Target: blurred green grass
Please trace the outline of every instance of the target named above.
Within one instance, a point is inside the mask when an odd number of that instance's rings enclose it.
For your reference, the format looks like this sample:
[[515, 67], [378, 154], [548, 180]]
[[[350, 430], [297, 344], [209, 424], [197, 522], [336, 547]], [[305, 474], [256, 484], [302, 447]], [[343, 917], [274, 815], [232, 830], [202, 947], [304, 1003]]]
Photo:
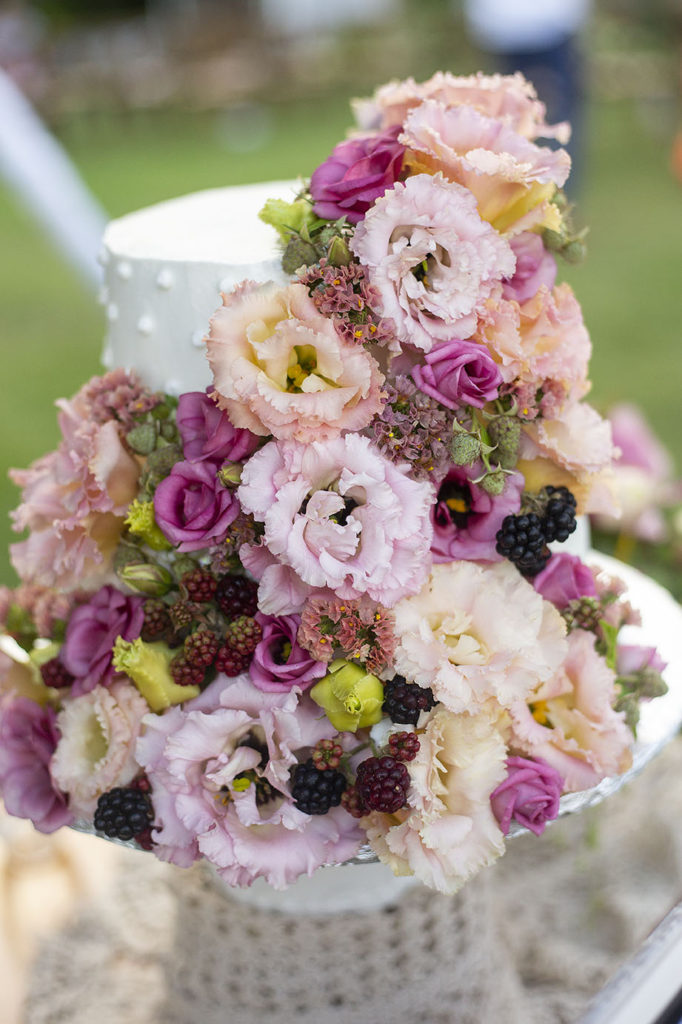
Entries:
[[[577, 221], [590, 224], [589, 257], [584, 266], [559, 269], [575, 289], [593, 339], [593, 399], [599, 406], [624, 398], [639, 402], [680, 463], [682, 433], [678, 430], [682, 359], [680, 230], [682, 226], [682, 191], [669, 172], [669, 142], [632, 103], [595, 104], [590, 111], [587, 159]], [[232, 122], [218, 115], [175, 112], [121, 116], [106, 114], [75, 117], [61, 125], [60, 135], [90, 187], [112, 216], [176, 195], [203, 188], [308, 174], [345, 132], [350, 117], [344, 95], [321, 103], [269, 104], [251, 112], [264, 125], [262, 143], [251, 151], [236, 151], [227, 144]], [[0, 276], [0, 332], [4, 396], [0, 406], [0, 581], [14, 580], [5, 551], [12, 537], [6, 513], [17, 504], [18, 491], [5, 479], [8, 466], [24, 466], [57, 443], [54, 399], [72, 393], [98, 368], [104, 324], [101, 310], [29, 218], [0, 183], [0, 232], [3, 254]]]

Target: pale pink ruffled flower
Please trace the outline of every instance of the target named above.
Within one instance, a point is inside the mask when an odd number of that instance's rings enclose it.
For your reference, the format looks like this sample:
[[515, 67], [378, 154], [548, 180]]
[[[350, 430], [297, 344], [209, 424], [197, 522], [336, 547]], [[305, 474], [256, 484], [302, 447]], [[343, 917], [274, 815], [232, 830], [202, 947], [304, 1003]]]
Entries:
[[[366, 437], [352, 433], [325, 443], [270, 442], [250, 459], [244, 469], [238, 495], [243, 508], [265, 525], [263, 544], [273, 561], [269, 561], [262, 547], [240, 549], [243, 564], [261, 580], [260, 607], [272, 614], [270, 592], [282, 582], [276, 563], [292, 570], [309, 591], [328, 588], [341, 598], [355, 599], [365, 594], [387, 607], [419, 589], [429, 570], [428, 552], [431, 539], [429, 512], [435, 495], [430, 484], [413, 480], [378, 452]], [[279, 615], [301, 610], [299, 606], [276, 611]]]
[[[156, 825], [154, 833], [156, 855], [183, 866], [204, 855], [230, 885], [247, 886], [260, 876], [275, 888], [283, 888], [302, 874], [310, 874], [322, 864], [345, 861], [355, 853], [363, 836], [353, 820], [340, 807], [323, 816], [309, 816], [294, 806], [289, 794], [289, 775], [300, 750], [308, 751], [320, 738], [330, 738], [335, 730], [315, 706], [295, 688], [286, 694], [265, 693], [253, 687], [246, 675], [233, 680], [217, 680], [212, 689], [219, 696], [220, 704], [204, 710], [175, 707], [161, 716], [149, 716], [136, 752], [151, 781]], [[262, 765], [263, 747], [267, 747], [267, 764]]]
[[570, 172], [570, 157], [565, 150], [536, 145], [498, 119], [486, 116], [469, 106], [448, 106], [437, 100], [426, 100], [408, 114], [399, 141], [407, 147], [406, 162], [418, 171], [441, 172], [447, 179], [468, 188], [475, 197], [481, 217], [501, 231], [517, 233], [539, 224], [555, 224], [556, 214], [548, 204], [556, 189], [564, 184]]
[[370, 281], [379, 294], [381, 315], [392, 318], [398, 340], [428, 352], [436, 342], [468, 338], [474, 333], [484, 302], [500, 288], [500, 280], [513, 274], [516, 261], [509, 244], [480, 217], [475, 199], [469, 191], [437, 175], [417, 174], [403, 183], [398, 183], [376, 202], [357, 229], [351, 242], [352, 250], [367, 270]]
[[597, 473], [611, 466], [614, 452], [610, 422], [604, 419], [587, 403], [579, 402], [565, 407], [560, 419], [538, 420], [524, 426], [524, 435], [532, 441], [538, 453], [573, 473]]
[[353, 105], [361, 127], [369, 130], [403, 123], [409, 111], [426, 99], [438, 100], [449, 106], [466, 105], [489, 117], [499, 120], [526, 138], [555, 138], [564, 146], [570, 138], [570, 127], [566, 121], [552, 126], [546, 123], [546, 107], [538, 98], [534, 87], [520, 72], [510, 75], [476, 73], [469, 76], [455, 76], [448, 72], [438, 71], [427, 82], [417, 83], [412, 78], [402, 81], [392, 81], [380, 87], [371, 99], [355, 101]]
[[551, 679], [562, 663], [566, 652], [565, 625], [557, 610], [542, 598], [509, 562], [487, 565], [461, 561], [435, 565], [429, 579], [419, 594], [399, 602], [394, 609], [395, 627], [398, 643], [394, 659], [396, 671], [407, 679], [432, 690], [436, 699], [455, 713], [470, 711], [490, 698], [495, 698], [503, 708], [523, 699], [539, 682]]
[[420, 748], [414, 760], [407, 764], [411, 782], [407, 807], [392, 816], [375, 812], [362, 819], [370, 844], [381, 860], [399, 874], [414, 874], [426, 885], [445, 893], [453, 894], [482, 867], [490, 864], [505, 852], [504, 838], [491, 808], [490, 795], [506, 776], [506, 747], [503, 736], [507, 718], [493, 702], [470, 713], [455, 715], [439, 707], [420, 720]]
[[308, 441], [331, 438], [346, 430], [361, 430], [382, 407], [381, 385], [384, 379], [375, 360], [361, 347], [342, 340], [331, 319], [321, 314], [303, 284], [295, 283], [283, 288], [271, 283], [259, 285], [246, 281], [231, 294], [223, 296], [223, 306], [213, 315], [206, 349], [214, 380], [216, 403], [226, 411], [233, 424], [257, 434]]
[[92, 817], [99, 796], [114, 787], [127, 785], [140, 772], [134, 753], [142, 719], [149, 711], [148, 705], [137, 689], [126, 681], [119, 680], [107, 688], [99, 686], [82, 696], [65, 700], [63, 708], [57, 716], [57, 726], [61, 735], [51, 762], [51, 773], [55, 784], [69, 796], [70, 807], [76, 816]]
[[623, 713], [614, 711], [612, 706], [616, 699], [615, 674], [595, 650], [593, 634], [576, 628], [568, 637], [568, 654], [562, 666], [555, 676], [537, 686], [528, 700], [515, 702], [510, 709], [513, 728], [512, 748], [530, 756], [543, 758], [563, 776], [565, 792], [578, 791], [594, 786], [605, 777], [621, 773], [630, 767], [632, 735], [625, 722]]

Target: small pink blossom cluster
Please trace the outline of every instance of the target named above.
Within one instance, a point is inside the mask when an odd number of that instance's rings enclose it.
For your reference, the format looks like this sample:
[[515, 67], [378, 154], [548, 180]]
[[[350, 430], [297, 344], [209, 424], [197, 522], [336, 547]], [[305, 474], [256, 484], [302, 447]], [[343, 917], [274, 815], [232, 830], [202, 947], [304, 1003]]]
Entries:
[[281, 223], [286, 248], [308, 260], [287, 283], [244, 281], [224, 298], [210, 322], [205, 347], [212, 380], [206, 391], [154, 396], [122, 369], [94, 380], [60, 409], [61, 446], [13, 478], [24, 489], [14, 525], [30, 534], [12, 550], [22, 586], [0, 592], [0, 619], [25, 653], [0, 659], [0, 784], [7, 807], [46, 832], [80, 818], [111, 839], [129, 840], [180, 866], [205, 858], [230, 885], [248, 886], [258, 877], [279, 888], [320, 866], [349, 860], [365, 842], [398, 873], [414, 873], [427, 885], [449, 893], [501, 854], [513, 821], [538, 834], [558, 814], [560, 797], [628, 769], [638, 702], [664, 692], [661, 661], [650, 648], [618, 648], [619, 627], [635, 619], [619, 586], [572, 555], [551, 553], [548, 544], [568, 538], [578, 512], [609, 510], [610, 427], [585, 402], [590, 341], [569, 286], [556, 283], [555, 251], [571, 239], [562, 193], [570, 158], [537, 140], [566, 138], [567, 126], [550, 126], [532, 87], [520, 76], [437, 76], [424, 83], [392, 82], [358, 107], [360, 131], [336, 147]]

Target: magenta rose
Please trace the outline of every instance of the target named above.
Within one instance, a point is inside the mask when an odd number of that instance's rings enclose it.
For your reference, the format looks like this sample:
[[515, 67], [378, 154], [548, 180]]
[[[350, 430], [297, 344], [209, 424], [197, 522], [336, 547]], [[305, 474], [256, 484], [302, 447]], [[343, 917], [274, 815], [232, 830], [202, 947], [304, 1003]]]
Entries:
[[448, 408], [453, 409], [466, 404], [481, 408], [487, 402], [496, 398], [502, 378], [499, 368], [483, 345], [468, 341], [454, 340], [435, 345], [426, 356], [426, 365], [413, 367], [412, 377], [420, 389]]
[[287, 692], [294, 686], [306, 689], [327, 673], [327, 664], [313, 659], [310, 654], [298, 644], [297, 635], [301, 620], [299, 615], [294, 614], [277, 617], [257, 613], [256, 619], [262, 627], [263, 635], [255, 650], [249, 672], [253, 684], [259, 689], [266, 692]]
[[561, 775], [544, 760], [514, 756], [506, 760], [508, 772], [507, 777], [491, 794], [491, 804], [493, 812], [504, 835], [508, 834], [512, 819], [538, 836], [544, 831], [546, 823], [557, 818], [563, 783]]
[[357, 224], [364, 216], [375, 200], [386, 192], [398, 178], [401, 172], [404, 147], [396, 141], [401, 130], [400, 126], [395, 126], [378, 134], [348, 139], [338, 144], [328, 158], [312, 174], [310, 188], [314, 203], [314, 211], [319, 217], [335, 220], [345, 216], [350, 223]]
[[431, 551], [434, 563], [449, 562], [462, 559], [490, 562], [500, 561], [502, 557], [496, 551], [496, 535], [507, 515], [516, 514], [520, 508], [524, 479], [520, 473], [507, 474], [503, 493], [497, 496], [489, 494], [472, 481], [484, 471], [482, 463], [477, 462], [471, 468], [453, 467], [448, 473], [439, 488], [436, 504], [432, 507], [433, 536]]
[[53, 785], [49, 768], [51, 759], [59, 739], [55, 711], [49, 707], [42, 707], [25, 697], [19, 697], [4, 705], [0, 714], [0, 787], [6, 810], [12, 815], [30, 820], [38, 831], [49, 833], [72, 822], [74, 817], [67, 805], [67, 797]]
[[76, 697], [89, 692], [98, 685], [107, 686], [115, 675], [112, 660], [112, 648], [118, 636], [129, 642], [139, 637], [144, 619], [143, 598], [125, 595], [109, 584], [99, 590], [88, 602], [79, 606], [72, 614], [66, 630], [65, 642], [60, 653], [60, 659], [66, 668], [75, 678], [71, 688], [71, 694]]
[[213, 399], [203, 392], [189, 392], [181, 395], [178, 400], [176, 421], [183, 445], [183, 453], [186, 460], [196, 462], [207, 460], [237, 462], [242, 460], [253, 452], [259, 443], [259, 438], [246, 429], [239, 429], [233, 426], [225, 412], [218, 407]]
[[521, 304], [534, 297], [543, 285], [551, 290], [554, 286], [557, 270], [555, 258], [544, 248], [541, 236], [533, 232], [524, 232], [510, 239], [510, 245], [516, 257], [516, 268], [514, 274], [503, 283], [503, 298], [515, 301]]
[[535, 588], [542, 596], [560, 610], [567, 608], [571, 601], [585, 597], [597, 597], [597, 591], [592, 571], [576, 556], [564, 552], [553, 554], [545, 568], [532, 581]]
[[193, 463], [185, 461], [174, 465], [169, 475], [157, 487], [154, 498], [154, 508], [156, 521], [165, 536], [182, 552], [198, 550], [220, 542], [225, 538], [229, 526], [239, 513], [239, 502], [231, 491], [220, 483], [217, 476], [217, 463], [206, 461]]

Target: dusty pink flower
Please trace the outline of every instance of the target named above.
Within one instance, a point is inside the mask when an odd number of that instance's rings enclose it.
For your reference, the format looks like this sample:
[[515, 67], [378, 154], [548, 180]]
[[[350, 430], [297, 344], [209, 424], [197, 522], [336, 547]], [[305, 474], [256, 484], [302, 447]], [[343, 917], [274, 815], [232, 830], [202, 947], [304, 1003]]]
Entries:
[[455, 409], [464, 405], [471, 405], [480, 408], [497, 397], [502, 378], [498, 368], [485, 346], [471, 341], [452, 340], [448, 342], [442, 342], [432, 348], [425, 356], [425, 364], [415, 366], [412, 371], [413, 378], [421, 390], [448, 408]]
[[89, 601], [79, 606], [72, 614], [67, 627], [65, 641], [59, 657], [67, 669], [75, 678], [71, 691], [74, 697], [88, 692], [98, 685], [107, 686], [114, 677], [112, 648], [118, 636], [129, 642], [139, 637], [144, 620], [143, 597], [125, 595], [108, 584], [99, 590]]
[[619, 644], [617, 648], [617, 671], [619, 675], [626, 675], [649, 669], [660, 674], [666, 669], [667, 665], [656, 648], [651, 646]]
[[532, 580], [535, 590], [560, 610], [567, 608], [570, 602], [578, 600], [582, 597], [596, 597], [597, 591], [592, 571], [576, 556], [563, 552], [553, 554], [545, 568]]
[[67, 797], [59, 789], [51, 777], [49, 767], [51, 758], [59, 739], [55, 710], [49, 707], [43, 707], [24, 697], [17, 697], [0, 704], [0, 790], [7, 812], [17, 817], [28, 818], [39, 831], [49, 833], [72, 822], [74, 816], [68, 805]]
[[615, 674], [596, 651], [593, 634], [577, 628], [568, 635], [568, 655], [556, 675], [536, 686], [525, 701], [514, 702], [510, 709], [513, 732], [511, 747], [528, 756], [545, 760], [563, 776], [565, 792], [577, 791], [596, 785], [603, 777], [623, 772], [630, 766], [632, 734], [625, 723], [623, 714], [612, 709], [616, 698]]
[[328, 662], [334, 657], [358, 660], [366, 665], [368, 671], [377, 675], [390, 666], [396, 645], [392, 613], [366, 598], [355, 601], [342, 600], [335, 597], [314, 596], [308, 599], [303, 608], [298, 636], [299, 643], [321, 661]]
[[[353, 433], [326, 443], [270, 442], [247, 462], [238, 493], [242, 507], [265, 525], [264, 545], [277, 562], [293, 570], [308, 589], [330, 588], [338, 597], [353, 599], [365, 594], [389, 608], [404, 595], [416, 592], [428, 572], [431, 532], [428, 516], [434, 493], [431, 485], [413, 480], [378, 453], [367, 438]], [[278, 574], [273, 580], [269, 566], [263, 565], [259, 600], [267, 600], [270, 589], [280, 583]], [[243, 547], [239, 555], [246, 566], [249, 555]], [[247, 566], [251, 572], [256, 568], [251, 561]], [[300, 611], [300, 604], [289, 611]]]
[[512, 75], [486, 75], [481, 72], [468, 76], [455, 76], [448, 72], [438, 71], [427, 82], [417, 83], [411, 77], [404, 81], [393, 81], [380, 87], [370, 100], [355, 101], [354, 105], [361, 127], [368, 128], [393, 125], [402, 125], [409, 111], [426, 99], [438, 100], [448, 106], [468, 106], [489, 117], [497, 119], [526, 138], [555, 138], [564, 145], [570, 138], [570, 126], [565, 122], [555, 125], [546, 124], [546, 105], [539, 100], [534, 87], [519, 71]]
[[213, 316], [207, 344], [207, 353], [214, 379], [216, 403], [225, 410], [236, 427], [249, 429], [256, 434], [306, 441], [336, 437], [343, 430], [359, 430], [366, 426], [382, 406], [381, 385], [384, 380], [376, 362], [363, 348], [344, 341], [337, 332], [331, 319], [321, 314], [303, 284], [295, 283], [284, 288], [271, 284], [258, 285], [245, 281], [232, 294], [223, 296], [223, 305]]
[[57, 402], [58, 407], [68, 413], [74, 421], [87, 419], [101, 425], [112, 419], [119, 421], [125, 431], [132, 429], [138, 416], [158, 405], [164, 396], [149, 391], [134, 372], [127, 371], [121, 368], [116, 368], [104, 375], [91, 378], [71, 401], [61, 400]]
[[610, 424], [585, 402], [579, 402], [565, 407], [560, 419], [538, 420], [524, 426], [524, 433], [533, 443], [538, 453], [572, 473], [584, 473], [593, 474], [610, 467], [614, 451]]
[[99, 686], [87, 694], [66, 700], [57, 717], [57, 725], [61, 735], [52, 759], [51, 767], [52, 777], [56, 784], [69, 795], [70, 807], [77, 816], [91, 817], [94, 813], [99, 795], [117, 786], [126, 786], [140, 772], [134, 754], [142, 720], [149, 710], [148, 705], [135, 687], [128, 682], [119, 680], [107, 688]]
[[378, 197], [397, 180], [401, 171], [404, 147], [396, 141], [400, 129], [396, 127], [376, 134], [355, 136], [343, 141], [337, 145], [330, 156], [313, 172], [310, 183], [310, 189], [314, 202], [314, 210], [318, 217], [334, 220], [344, 217], [352, 224], [357, 224]]
[[214, 461], [176, 463], [169, 474], [157, 487], [154, 496], [154, 511], [156, 522], [168, 540], [182, 552], [197, 551], [218, 543], [225, 539], [230, 525], [236, 518], [240, 510], [239, 504], [231, 490], [221, 484], [217, 476], [218, 466]]
[[463, 559], [490, 562], [496, 562], [502, 559], [495, 549], [496, 535], [507, 515], [516, 514], [520, 509], [524, 480], [519, 472], [505, 476], [505, 486], [502, 494], [496, 496], [488, 493], [472, 481], [484, 471], [483, 464], [479, 462], [470, 467], [452, 467], [439, 487], [436, 504], [432, 509], [433, 536], [431, 551], [434, 562], [447, 562]]
[[326, 664], [311, 657], [308, 651], [302, 648], [297, 639], [301, 616], [293, 615], [277, 617], [257, 613], [256, 618], [262, 629], [262, 638], [255, 649], [249, 671], [250, 680], [257, 688], [266, 692], [284, 693], [289, 691], [293, 686], [297, 686], [304, 691], [327, 673]]
[[249, 431], [235, 428], [224, 411], [218, 408], [214, 400], [203, 392], [189, 392], [179, 396], [176, 417], [176, 422], [182, 441], [184, 458], [191, 462], [208, 460], [237, 462], [242, 460], [252, 453], [259, 443], [259, 439]]
[[550, 680], [562, 664], [566, 653], [564, 623], [556, 609], [542, 598], [508, 561], [485, 566], [463, 560], [434, 566], [430, 577], [420, 593], [399, 602], [394, 609], [395, 627], [398, 643], [394, 659], [396, 671], [408, 680], [432, 689], [437, 700], [455, 713], [470, 711], [492, 697], [503, 707], [508, 707], [532, 691], [540, 680]]
[[541, 236], [533, 232], [524, 232], [510, 239], [510, 244], [516, 258], [516, 268], [513, 276], [503, 283], [502, 295], [505, 299], [516, 300], [520, 305], [532, 298], [542, 286], [550, 290], [554, 287], [557, 271], [556, 260], [544, 247]]
[[507, 777], [491, 794], [492, 809], [503, 833], [508, 835], [512, 819], [538, 836], [542, 834], [547, 823], [558, 816], [563, 781], [557, 770], [541, 759], [531, 759], [519, 757], [511, 757], [506, 760]]
[[469, 106], [447, 106], [440, 101], [427, 99], [407, 114], [399, 141], [407, 147], [406, 163], [419, 171], [441, 172], [449, 181], [456, 182], [471, 191], [476, 200], [481, 217], [501, 231], [517, 233], [532, 226], [554, 223], [555, 212], [549, 203], [556, 189], [564, 184], [570, 171], [570, 157], [565, 150], [538, 146], [498, 119], [486, 116]]
[[34, 584], [22, 584], [13, 591], [6, 587], [0, 587], [0, 624], [6, 625], [7, 615], [12, 606], [18, 607], [32, 619], [39, 637], [51, 638], [56, 625], [67, 621], [79, 598], [77, 592], [62, 593], [50, 587]]
[[510, 245], [480, 218], [473, 195], [468, 190], [443, 179], [440, 175], [417, 174], [403, 183], [399, 182], [376, 202], [356, 231], [351, 244], [352, 250], [366, 268], [371, 282], [380, 295], [380, 312], [393, 320], [397, 338], [427, 352], [439, 341], [449, 341], [454, 337], [467, 338], [475, 331], [479, 313], [502, 279], [513, 274], [515, 262]]

